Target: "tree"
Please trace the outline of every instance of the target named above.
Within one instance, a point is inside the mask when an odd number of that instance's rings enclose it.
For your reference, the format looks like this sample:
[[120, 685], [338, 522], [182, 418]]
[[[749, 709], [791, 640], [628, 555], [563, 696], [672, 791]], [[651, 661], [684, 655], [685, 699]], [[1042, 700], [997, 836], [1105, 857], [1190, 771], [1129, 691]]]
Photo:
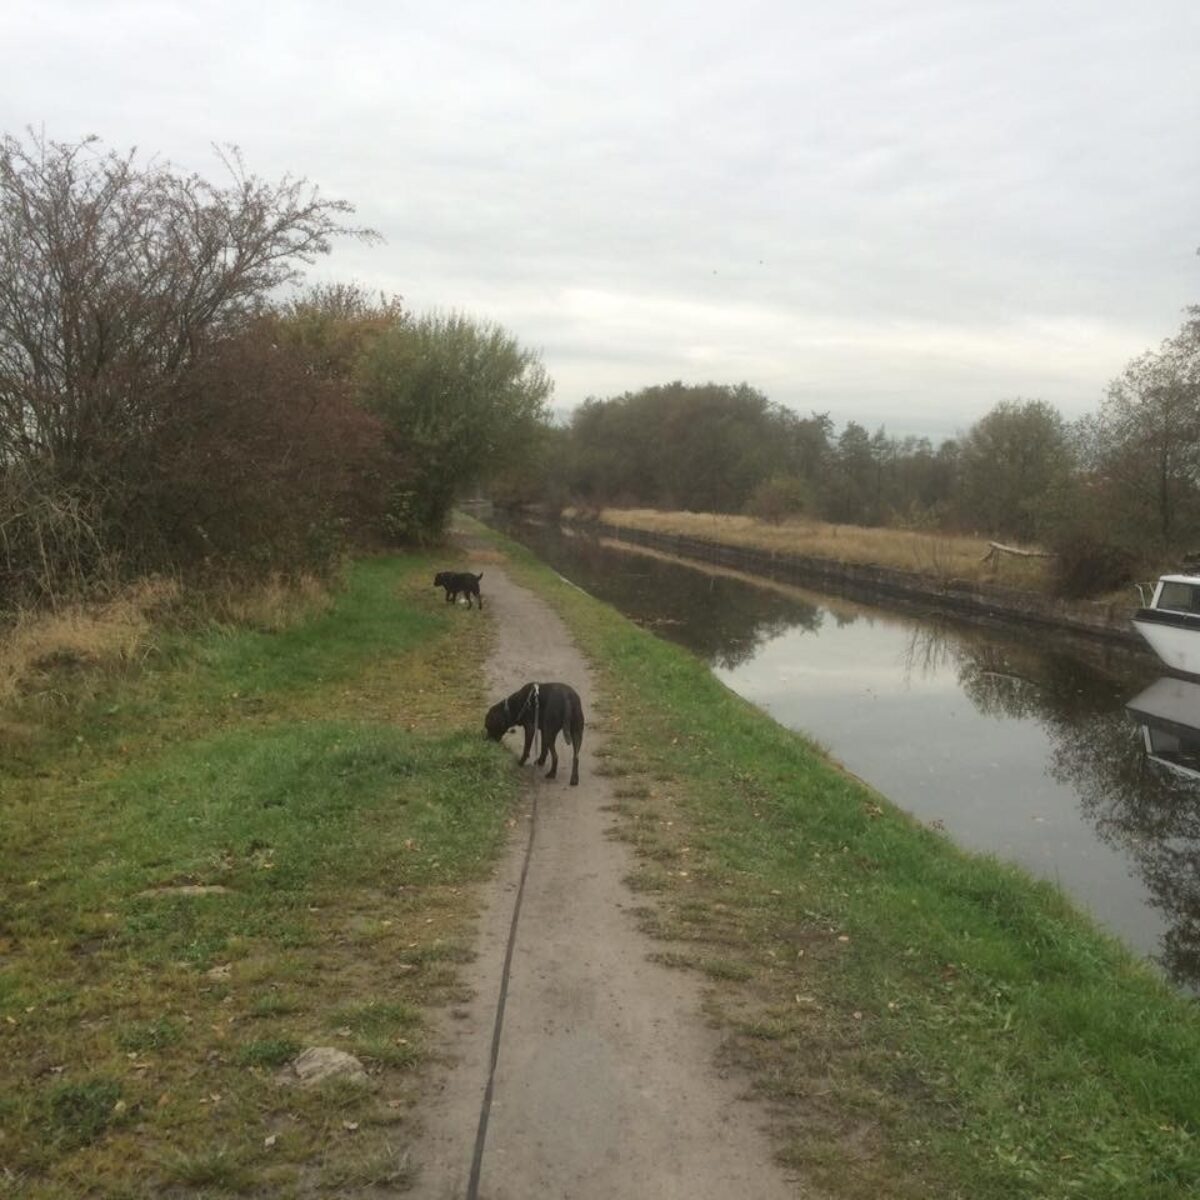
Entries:
[[329, 250], [334, 235], [375, 236], [342, 223], [351, 206], [324, 198], [305, 180], [288, 177], [271, 184], [248, 173], [236, 148], [219, 154], [229, 181], [222, 187], [161, 162], [103, 150], [96, 138], [61, 144], [32, 134], [25, 142], [7, 135], [0, 139], [0, 499], [9, 505], [0, 528], [0, 587], [50, 594], [63, 582], [85, 587], [99, 572], [120, 573], [122, 556], [163, 568], [177, 566], [163, 533], [150, 527], [146, 498], [147, 478], [166, 478], [146, 456], [151, 446], [172, 444], [172, 424], [193, 422], [191, 379], [229, 358], [222, 344], [242, 338], [274, 289], [298, 279], [303, 265]]
[[989, 534], [1027, 540], [1035, 538], [1044, 526], [1043, 516], [1050, 499], [1069, 477], [1073, 462], [1066, 426], [1057, 410], [1044, 401], [1001, 401], [969, 430], [961, 442], [958, 457], [960, 519]]
[[335, 283], [316, 285], [278, 306], [273, 314], [278, 342], [303, 358], [308, 369], [326, 378], [349, 382], [353, 380], [359, 359], [373, 340], [388, 330], [403, 323], [405, 316], [401, 298], [384, 294], [372, 295], [356, 284]]
[[1085, 425], [1084, 436], [1091, 468], [1096, 472], [1114, 522], [1125, 530], [1125, 538], [1140, 542], [1151, 536], [1165, 552], [1185, 544], [1200, 513], [1200, 321], [1193, 319], [1174, 338], [1166, 340], [1158, 351], [1147, 352], [1130, 362], [1122, 374], [1111, 384], [1098, 416]]
[[836, 523], [867, 523], [871, 518], [871, 500], [874, 493], [877, 474], [871, 435], [857, 422], [849, 421], [838, 437], [830, 471], [824, 481], [823, 516]]
[[392, 482], [391, 532], [403, 540], [426, 542], [441, 537], [455, 497], [520, 458], [547, 412], [546, 405], [553, 386], [537, 354], [523, 347], [498, 325], [454, 314], [421, 316], [396, 323], [370, 343], [359, 361], [356, 376], [361, 403], [383, 420], [396, 447], [409, 465], [405, 474]]
[[154, 160], [140, 165], [134, 153], [102, 152], [95, 138], [68, 145], [32, 135], [28, 144], [6, 135], [0, 142], [0, 459], [51, 461], [60, 477], [87, 476], [115, 440], [138, 435], [163, 416], [161, 384], [191, 363], [217, 333], [228, 332], [260, 308], [271, 290], [299, 278], [300, 266], [329, 251], [334, 235], [375, 236], [341, 223], [350, 205], [324, 199], [306, 180], [287, 177], [272, 185], [248, 173], [236, 148], [220, 153], [230, 183], [223, 188]]

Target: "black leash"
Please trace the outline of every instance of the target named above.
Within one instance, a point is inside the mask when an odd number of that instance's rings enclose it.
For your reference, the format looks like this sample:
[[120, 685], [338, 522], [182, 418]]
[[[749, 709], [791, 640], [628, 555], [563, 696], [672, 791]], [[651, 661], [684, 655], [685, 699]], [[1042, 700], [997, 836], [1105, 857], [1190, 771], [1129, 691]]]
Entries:
[[465, 1200], [478, 1200], [482, 1162], [491, 1107], [511, 968], [520, 913], [535, 838], [537, 817], [537, 794], [535, 789], [533, 796], [530, 823], [530, 831], [512, 917], [502, 972], [491, 1050], [487, 1084], [484, 1095]]

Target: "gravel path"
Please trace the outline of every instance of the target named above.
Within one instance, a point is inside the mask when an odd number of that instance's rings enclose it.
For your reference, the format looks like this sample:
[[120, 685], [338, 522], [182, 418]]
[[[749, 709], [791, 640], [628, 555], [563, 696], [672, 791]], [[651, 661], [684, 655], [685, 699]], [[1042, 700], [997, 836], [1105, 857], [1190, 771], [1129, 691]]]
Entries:
[[[487, 889], [474, 972], [474, 1001], [446, 1018], [444, 1031], [452, 1064], [435, 1083], [416, 1157], [420, 1172], [413, 1195], [426, 1200], [624, 1200], [731, 1200], [734, 1196], [770, 1200], [808, 1194], [774, 1164], [760, 1108], [743, 1098], [744, 1085], [716, 1069], [717, 1037], [702, 1018], [700, 984], [690, 976], [647, 961], [654, 944], [638, 931], [631, 911], [638, 902], [621, 881], [633, 865], [628, 848], [608, 837], [611, 781], [594, 773], [601, 739], [591, 728], [585, 735], [579, 787], [569, 788], [570, 752], [560, 752], [559, 778], [548, 783], [529, 765], [529, 798], [496, 877]], [[488, 562], [483, 590], [498, 625], [498, 647], [489, 666], [489, 695], [497, 700], [529, 680], [572, 682], [590, 719], [594, 692], [588, 669], [562, 623], [546, 604]], [[521, 897], [481, 1158], [479, 1134], [491, 1064], [498, 1005], [518, 892]], [[505, 738], [519, 755], [520, 733]]]

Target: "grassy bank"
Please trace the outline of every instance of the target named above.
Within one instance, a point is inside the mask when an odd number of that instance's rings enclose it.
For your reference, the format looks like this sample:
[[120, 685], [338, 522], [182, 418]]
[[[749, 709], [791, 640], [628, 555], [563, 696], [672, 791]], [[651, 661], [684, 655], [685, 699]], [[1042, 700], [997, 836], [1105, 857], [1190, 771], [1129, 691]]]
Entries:
[[1048, 586], [1046, 559], [1005, 556], [988, 558], [989, 542], [984, 538], [919, 531], [838, 525], [797, 517], [774, 524], [743, 515], [605, 508], [598, 514], [601, 521], [620, 526], [705, 539], [718, 543], [853, 564], [880, 566], [924, 575], [941, 582], [952, 579], [1045, 591]]
[[[488, 619], [447, 605], [430, 585], [434, 563], [413, 557], [359, 562], [336, 597], [280, 631], [221, 628], [199, 636], [162, 636], [138, 670], [88, 672], [73, 661], [8, 710], [0, 791], [0, 1194], [38, 1198], [346, 1194], [407, 1182], [415, 1067], [427, 1053], [424, 1006], [455, 998], [470, 905], [462, 885], [481, 876], [501, 839], [517, 782], [505, 759], [477, 736]], [[303, 1046], [331, 1045], [360, 1056], [370, 1072], [369, 1087], [335, 1083], [312, 1091], [279, 1085], [275, 1075]]]
[[563, 582], [518, 548], [506, 543], [515, 573], [554, 602], [589, 655], [603, 685], [602, 721], [619, 801], [619, 828], [638, 853], [630, 883], [642, 895], [641, 921], [659, 940], [660, 961], [709, 979], [711, 1015], [725, 1033], [725, 1054], [750, 1072], [755, 1088], [770, 1101], [782, 1158], [835, 1197], [1102, 1198], [1183, 1198], [1200, 1190], [1200, 1013], [1115, 942], [1102, 935], [1054, 889], [994, 860], [968, 855], [911, 819], [719, 684], [700, 661], [646, 633]]

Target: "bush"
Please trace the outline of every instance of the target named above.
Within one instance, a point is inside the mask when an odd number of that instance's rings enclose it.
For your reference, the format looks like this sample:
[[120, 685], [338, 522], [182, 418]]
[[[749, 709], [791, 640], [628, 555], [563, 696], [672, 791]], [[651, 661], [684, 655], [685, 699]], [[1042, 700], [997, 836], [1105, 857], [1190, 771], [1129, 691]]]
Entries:
[[764, 481], [755, 488], [748, 500], [744, 510], [746, 514], [777, 525], [786, 518], [804, 512], [809, 506], [811, 497], [809, 487], [803, 479], [792, 475], [779, 475]]
[[[298, 386], [292, 405], [284, 404], [284, 379], [260, 344], [248, 355], [248, 332], [274, 289], [299, 279], [302, 265], [327, 252], [337, 234], [371, 236], [342, 224], [349, 205], [323, 199], [306, 181], [289, 176], [272, 185], [248, 173], [235, 150], [221, 156], [229, 177], [224, 187], [178, 171], [165, 161], [104, 152], [95, 139], [64, 145], [32, 133], [27, 142], [0, 135], [0, 457], [0, 608], [45, 604], [102, 590], [141, 571], [216, 567], [265, 557], [266, 565], [328, 557], [330, 493], [346, 484], [327, 470], [334, 453], [317, 450], [312, 424], [318, 418], [331, 445], [341, 436], [325, 396], [312, 405], [313, 386]], [[237, 357], [252, 369], [242, 389], [232, 368]], [[231, 520], [233, 505], [250, 500], [248, 520]], [[317, 510], [316, 541], [301, 531]]]
[[1104, 594], [1130, 584], [1135, 576], [1136, 556], [1127, 549], [1111, 542], [1094, 533], [1076, 533], [1061, 539], [1053, 548], [1055, 556], [1052, 571], [1052, 586], [1055, 594], [1067, 599], [1082, 599]]

